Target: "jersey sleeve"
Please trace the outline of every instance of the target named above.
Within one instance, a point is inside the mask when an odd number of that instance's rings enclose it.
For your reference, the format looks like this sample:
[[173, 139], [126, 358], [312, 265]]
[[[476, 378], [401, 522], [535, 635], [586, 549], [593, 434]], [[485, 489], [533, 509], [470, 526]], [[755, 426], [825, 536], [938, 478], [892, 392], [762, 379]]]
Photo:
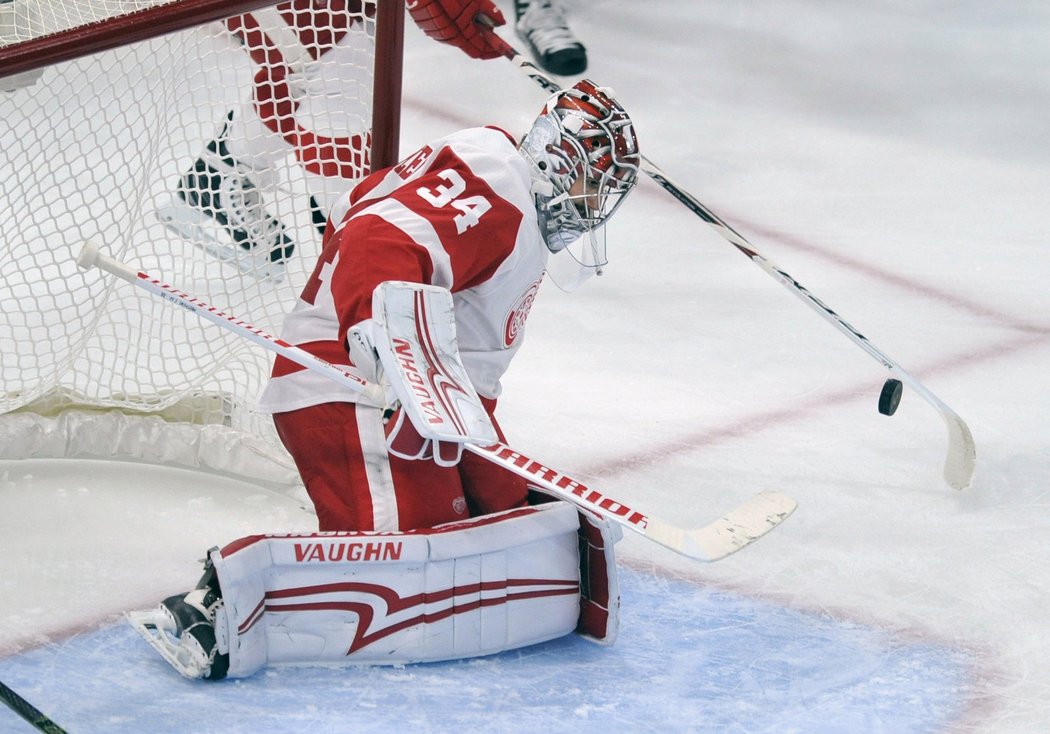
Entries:
[[339, 342], [346, 345], [346, 334], [350, 327], [372, 316], [372, 293], [381, 282], [393, 280], [426, 283], [433, 282], [433, 265], [429, 252], [401, 229], [379, 215], [367, 214], [353, 220], [352, 225], [345, 228], [336, 248], [338, 257], [331, 288], [339, 324]]

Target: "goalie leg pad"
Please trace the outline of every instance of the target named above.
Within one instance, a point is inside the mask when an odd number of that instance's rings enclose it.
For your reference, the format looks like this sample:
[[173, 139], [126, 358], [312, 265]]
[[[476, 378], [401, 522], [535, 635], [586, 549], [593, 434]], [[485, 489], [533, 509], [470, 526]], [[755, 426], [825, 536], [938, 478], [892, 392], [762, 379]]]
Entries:
[[579, 515], [571, 504], [558, 502], [504, 512], [408, 533], [334, 533], [250, 536], [211, 554], [223, 591], [226, 614], [215, 622], [227, 628], [216, 633], [229, 640], [229, 677], [244, 677], [269, 664], [393, 664], [463, 658], [491, 654], [556, 638], [576, 630], [580, 615]]
[[610, 647], [615, 641], [618, 629], [620, 599], [613, 545], [623, 537], [619, 526], [596, 514], [580, 510], [580, 517], [581, 608], [577, 632], [586, 639]]

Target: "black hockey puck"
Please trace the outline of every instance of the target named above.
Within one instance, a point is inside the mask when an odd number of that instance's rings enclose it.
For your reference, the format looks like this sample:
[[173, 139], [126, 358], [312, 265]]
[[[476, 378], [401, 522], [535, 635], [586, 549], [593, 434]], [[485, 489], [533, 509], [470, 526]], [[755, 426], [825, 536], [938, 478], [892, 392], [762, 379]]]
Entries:
[[887, 416], [892, 416], [896, 411], [901, 399], [903, 391], [903, 386], [900, 380], [891, 378], [886, 380], [881, 391], [878, 408], [880, 413]]

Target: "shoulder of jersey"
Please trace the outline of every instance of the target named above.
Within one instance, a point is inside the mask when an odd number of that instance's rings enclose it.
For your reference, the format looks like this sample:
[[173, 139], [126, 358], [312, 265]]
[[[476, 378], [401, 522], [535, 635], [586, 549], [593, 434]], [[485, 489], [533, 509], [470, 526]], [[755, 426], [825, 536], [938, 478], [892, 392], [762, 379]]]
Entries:
[[491, 151], [498, 151], [508, 154], [517, 149], [517, 143], [507, 131], [497, 127], [489, 126], [485, 127], [478, 127], [461, 130], [446, 137], [440, 142], [455, 147], [474, 147]]

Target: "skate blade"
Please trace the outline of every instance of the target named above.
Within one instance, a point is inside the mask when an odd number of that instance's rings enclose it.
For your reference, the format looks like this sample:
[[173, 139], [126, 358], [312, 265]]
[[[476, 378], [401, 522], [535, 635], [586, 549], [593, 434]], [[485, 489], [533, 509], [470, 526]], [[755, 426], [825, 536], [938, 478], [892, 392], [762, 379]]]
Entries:
[[174, 621], [162, 608], [152, 610], [128, 612], [125, 616], [132, 628], [167, 662], [181, 675], [190, 679], [202, 679], [210, 669], [210, 664], [194, 651], [181, 645], [179, 640], [171, 634], [175, 631]]
[[283, 282], [285, 269], [283, 263], [264, 260], [255, 256], [249, 251], [230, 241], [224, 227], [202, 211], [181, 202], [174, 201], [155, 210], [155, 216], [165, 227], [185, 241], [189, 242], [200, 248], [210, 256], [222, 262], [232, 265], [242, 272], [261, 281], [267, 280], [277, 283]]

